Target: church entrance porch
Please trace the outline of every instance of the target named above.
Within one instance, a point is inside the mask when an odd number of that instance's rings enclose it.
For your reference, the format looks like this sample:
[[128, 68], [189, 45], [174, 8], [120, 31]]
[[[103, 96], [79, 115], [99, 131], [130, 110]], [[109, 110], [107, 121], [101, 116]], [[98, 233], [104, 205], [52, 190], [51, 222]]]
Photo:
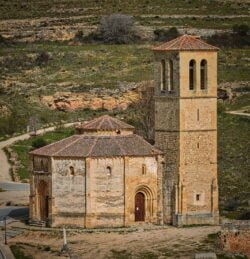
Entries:
[[135, 196], [135, 221], [145, 221], [145, 196], [142, 192], [138, 192]]

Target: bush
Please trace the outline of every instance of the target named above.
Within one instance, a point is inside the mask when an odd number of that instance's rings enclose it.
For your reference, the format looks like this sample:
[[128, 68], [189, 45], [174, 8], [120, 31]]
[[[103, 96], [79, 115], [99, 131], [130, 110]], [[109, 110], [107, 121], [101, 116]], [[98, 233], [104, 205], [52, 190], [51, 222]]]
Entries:
[[241, 24], [243, 25], [234, 25], [233, 28], [233, 32], [236, 33], [241, 36], [247, 36], [247, 35], [249, 32], [249, 26], [245, 24]]
[[234, 198], [235, 199], [228, 200], [225, 204], [224, 209], [227, 211], [237, 211], [235, 210], [239, 207], [240, 203], [238, 199]]
[[37, 56], [36, 61], [37, 65], [40, 65], [38, 66], [42, 65], [47, 64], [50, 58], [49, 54], [46, 52], [42, 52]]
[[234, 25], [233, 28], [233, 33], [231, 33], [227, 32], [213, 35], [207, 38], [207, 40], [210, 44], [215, 45], [219, 47], [232, 48], [242, 48], [247, 47], [250, 45], [250, 41], [249, 28], [247, 25]]
[[41, 136], [40, 138], [38, 138], [32, 141], [32, 147], [37, 148], [39, 148], [45, 146], [47, 144], [45, 138], [44, 140]]
[[250, 211], [245, 211], [241, 213], [237, 218], [237, 220], [250, 220]]
[[179, 33], [176, 27], [173, 27], [168, 30], [162, 29], [158, 29], [154, 31], [154, 40], [157, 41], [168, 41], [173, 39], [179, 36]]
[[131, 42], [136, 39], [136, 37], [134, 29], [134, 21], [132, 17], [130, 16], [125, 15], [121, 14], [113, 14], [108, 16], [104, 16], [101, 20], [99, 27], [100, 34], [103, 39], [103, 41], [107, 43], [120, 44], [125, 44]]

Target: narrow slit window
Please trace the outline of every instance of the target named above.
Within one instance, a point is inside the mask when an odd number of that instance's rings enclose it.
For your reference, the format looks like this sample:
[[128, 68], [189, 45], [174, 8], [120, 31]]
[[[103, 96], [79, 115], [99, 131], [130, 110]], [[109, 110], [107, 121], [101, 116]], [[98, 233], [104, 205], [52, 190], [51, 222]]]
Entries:
[[166, 91], [166, 64], [165, 60], [162, 60], [161, 63], [161, 91]]
[[201, 120], [200, 119], [200, 113], [198, 108], [197, 110], [197, 121]]
[[196, 194], [196, 201], [200, 201], [200, 194]]
[[146, 175], [146, 165], [144, 163], [142, 166], [142, 175]]
[[169, 91], [173, 91], [174, 89], [174, 73], [173, 69], [174, 71], [173, 61], [171, 60], [169, 60]]
[[206, 60], [202, 60], [200, 64], [200, 84], [201, 90], [203, 90], [207, 89], [207, 62]]
[[69, 170], [70, 168], [70, 175], [74, 176], [75, 175], [75, 171], [73, 166], [70, 166]]
[[106, 174], [109, 179], [112, 175], [112, 170], [110, 166], [107, 166], [106, 170]]
[[190, 90], [194, 90], [195, 89], [196, 77], [196, 64], [195, 60], [191, 60], [189, 64], [189, 88]]

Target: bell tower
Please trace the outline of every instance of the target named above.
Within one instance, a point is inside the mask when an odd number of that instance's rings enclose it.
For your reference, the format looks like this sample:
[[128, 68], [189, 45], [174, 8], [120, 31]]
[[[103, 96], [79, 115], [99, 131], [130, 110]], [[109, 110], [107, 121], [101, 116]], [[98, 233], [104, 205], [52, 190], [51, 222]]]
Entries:
[[218, 204], [217, 165], [217, 56], [218, 48], [210, 45], [203, 41], [198, 36], [184, 35], [165, 43], [153, 49], [155, 61], [155, 145], [165, 153], [165, 160], [163, 174], [163, 205], [164, 223], [170, 223], [178, 226], [194, 224], [217, 224], [219, 219]]

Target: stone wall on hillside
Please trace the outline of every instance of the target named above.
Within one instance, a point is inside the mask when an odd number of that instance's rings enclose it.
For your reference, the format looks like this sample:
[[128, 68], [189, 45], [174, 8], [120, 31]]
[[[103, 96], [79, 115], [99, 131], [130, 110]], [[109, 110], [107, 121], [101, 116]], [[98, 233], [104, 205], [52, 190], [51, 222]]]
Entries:
[[242, 253], [248, 255], [250, 255], [250, 220], [241, 221], [237, 220], [222, 224], [222, 229], [220, 237], [221, 243], [224, 250], [229, 252], [236, 253]]

